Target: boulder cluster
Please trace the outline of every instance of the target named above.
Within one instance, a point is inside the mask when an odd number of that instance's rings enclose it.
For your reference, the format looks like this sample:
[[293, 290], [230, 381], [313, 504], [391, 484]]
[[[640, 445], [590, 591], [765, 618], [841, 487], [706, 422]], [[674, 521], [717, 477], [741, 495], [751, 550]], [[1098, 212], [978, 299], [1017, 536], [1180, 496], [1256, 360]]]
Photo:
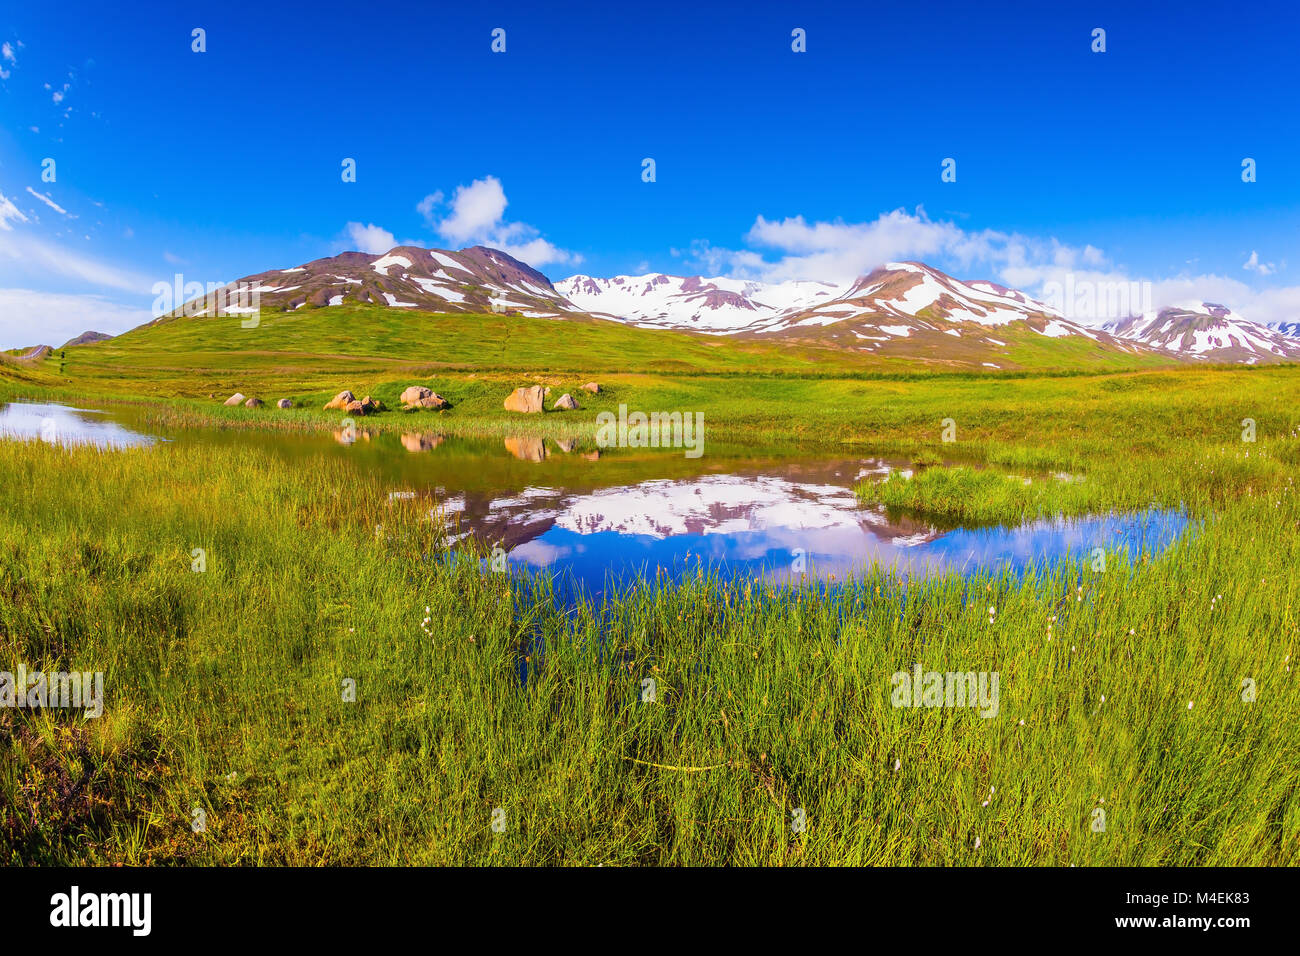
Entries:
[[[264, 403], [262, 399], [255, 397], [247, 397], [241, 393], [237, 392], [223, 402], [223, 406], [235, 407], [242, 405], [247, 408], [254, 409], [262, 407]], [[276, 404], [278, 408], [284, 409], [293, 408], [293, 402], [288, 399], [279, 399]]]
[[[538, 385], [515, 388], [504, 400], [504, 409], [520, 413], [542, 413], [551, 388]], [[343, 411], [349, 414], [364, 416], [384, 410], [383, 402], [368, 395], [359, 399], [349, 390], [345, 389], [324, 405], [324, 409]], [[438, 410], [450, 407], [448, 400], [427, 387], [413, 384], [402, 391], [400, 401], [404, 410], [432, 409]], [[240, 405], [252, 409], [264, 406], [264, 400], [237, 392], [224, 401], [225, 406], [235, 407]], [[570, 393], [564, 393], [552, 403], [551, 410], [560, 411], [581, 409], [577, 399]], [[593, 394], [598, 394], [603, 390], [597, 382], [590, 382], [581, 386], [581, 390]], [[278, 409], [294, 408], [294, 401], [283, 397], [275, 403]]]
[[[516, 388], [504, 401], [504, 408], [509, 411], [524, 413], [541, 413], [544, 409], [544, 402], [551, 389], [536, 385]], [[581, 407], [571, 393], [564, 393], [552, 405], [552, 410], [576, 410]], [[582, 390], [595, 394], [601, 392], [601, 388], [595, 381], [582, 385]]]

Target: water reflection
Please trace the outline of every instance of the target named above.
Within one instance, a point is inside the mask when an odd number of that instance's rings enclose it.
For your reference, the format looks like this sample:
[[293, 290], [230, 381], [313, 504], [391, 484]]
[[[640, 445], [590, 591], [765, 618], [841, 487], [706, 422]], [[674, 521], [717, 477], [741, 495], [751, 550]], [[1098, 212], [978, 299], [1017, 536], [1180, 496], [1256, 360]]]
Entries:
[[840, 482], [797, 481], [777, 475], [712, 475], [686, 480], [654, 480], [573, 495], [553, 488], [535, 487], [484, 502], [471, 495], [449, 495], [444, 506], [471, 533], [492, 544], [500, 543], [515, 567], [547, 570], [597, 596], [610, 584], [655, 577], [662, 569], [675, 576], [702, 566], [726, 578], [741, 576], [781, 583], [808, 573], [824, 580], [862, 573], [875, 564], [908, 578], [954, 571], [965, 574], [1009, 568], [1021, 572], [1027, 565], [1068, 557], [1090, 559], [1095, 548], [1132, 554], [1165, 550], [1187, 528], [1188, 518], [1179, 512], [1153, 510], [1139, 513], [1077, 519], [1045, 519], [1013, 527], [946, 527], [929, 519], [859, 502], [851, 487], [858, 478], [889, 468], [885, 463], [867, 460], [834, 472]]
[[150, 445], [156, 441], [155, 437], [131, 430], [93, 410], [74, 408], [62, 404], [22, 403], [8, 403], [0, 409], [0, 439], [37, 440], [68, 447], [83, 446], [112, 449]]
[[[610, 583], [711, 568], [725, 578], [740, 576], [783, 582], [806, 573], [838, 580], [876, 564], [909, 578], [955, 570], [962, 573], [1010, 568], [1067, 557], [1086, 560], [1094, 549], [1156, 553], [1168, 547], [1189, 525], [1184, 514], [1162, 511], [1071, 520], [1041, 520], [1010, 528], [953, 527], [929, 518], [862, 504], [852, 491], [859, 481], [909, 469], [908, 462], [874, 457], [810, 458], [752, 448], [712, 448], [704, 459], [620, 450], [603, 456], [587, 443], [530, 436], [483, 439], [450, 438], [434, 432], [378, 432], [350, 422], [329, 434], [190, 429], [168, 434], [172, 441], [261, 448], [307, 468], [328, 456], [344, 456], [357, 470], [380, 476], [389, 496], [422, 498], [454, 519], [457, 540], [472, 536], [488, 548], [500, 545], [516, 568], [548, 571], [597, 598]], [[114, 412], [127, 426], [97, 412], [53, 404], [15, 403], [0, 408], [0, 436], [116, 448], [148, 444], [159, 439], [133, 429], [130, 409]], [[1063, 474], [1038, 476], [1035, 481], [1082, 481], [1085, 477]]]

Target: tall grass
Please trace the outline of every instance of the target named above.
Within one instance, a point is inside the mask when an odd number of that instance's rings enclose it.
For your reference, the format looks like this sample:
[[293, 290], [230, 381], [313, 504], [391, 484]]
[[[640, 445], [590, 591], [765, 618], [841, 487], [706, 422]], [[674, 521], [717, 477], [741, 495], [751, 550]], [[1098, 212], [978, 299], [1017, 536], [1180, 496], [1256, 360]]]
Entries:
[[[614, 596], [601, 606], [562, 607], [540, 586], [481, 571], [475, 555], [448, 556], [441, 523], [408, 502], [390, 501], [379, 480], [327, 464], [300, 469], [265, 451], [173, 445], [107, 454], [0, 442], [0, 481], [9, 490], [0, 517], [0, 668], [105, 671], [106, 713], [95, 721], [68, 712], [0, 710], [0, 858], [10, 863], [997, 864], [1088, 865], [1295, 864], [1300, 858], [1295, 737], [1300, 507], [1289, 474], [1295, 443], [1278, 441], [1269, 454], [1205, 459], [1224, 484], [1194, 504], [1212, 515], [1205, 531], [1158, 556], [1134, 555], [1101, 573], [1066, 564], [966, 581], [953, 575], [906, 586], [876, 572], [833, 596], [722, 583], [707, 576]], [[998, 671], [1001, 710], [987, 720], [969, 709], [891, 707], [891, 676], [919, 662], [926, 671]], [[998, 513], [1061, 504], [1011, 499]], [[1003, 457], [1033, 460], [1035, 450], [1004, 445]], [[914, 479], [926, 495], [940, 486], [929, 470]], [[206, 571], [191, 571], [193, 548], [205, 549]], [[1243, 701], [1242, 679], [1254, 680], [1258, 698]], [[206, 831], [192, 830], [196, 807], [206, 812]], [[1105, 832], [1094, 832], [1095, 810], [1105, 809]], [[1189, 453], [1187, 488], [1199, 480]]]

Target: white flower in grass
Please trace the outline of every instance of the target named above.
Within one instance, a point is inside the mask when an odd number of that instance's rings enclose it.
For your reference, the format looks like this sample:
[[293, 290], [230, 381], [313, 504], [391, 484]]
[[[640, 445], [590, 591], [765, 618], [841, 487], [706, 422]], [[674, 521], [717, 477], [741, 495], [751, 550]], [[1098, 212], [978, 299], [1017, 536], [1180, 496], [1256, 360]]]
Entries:
[[901, 767], [901, 760], [896, 759], [894, 763], [893, 768], [894, 772], [898, 772]]
[[977, 850], [981, 848], [981, 839], [977, 836], [975, 840], [974, 848]]
[[1188, 709], [1191, 710], [1193, 707], [1193, 701], [1189, 701], [1188, 705]]

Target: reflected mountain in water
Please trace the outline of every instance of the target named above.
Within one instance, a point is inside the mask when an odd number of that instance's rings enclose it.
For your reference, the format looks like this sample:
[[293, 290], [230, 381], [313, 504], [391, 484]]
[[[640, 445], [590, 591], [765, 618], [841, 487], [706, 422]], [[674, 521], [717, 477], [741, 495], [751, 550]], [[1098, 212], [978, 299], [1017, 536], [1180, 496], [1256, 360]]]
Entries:
[[598, 596], [611, 581], [627, 583], [639, 576], [652, 580], [662, 568], [675, 576], [703, 565], [725, 578], [741, 575], [783, 583], [807, 573], [823, 580], [864, 573], [874, 564], [907, 578], [953, 571], [964, 574], [1025, 566], [1071, 556], [1082, 561], [1096, 548], [1133, 554], [1164, 550], [1187, 528], [1186, 516], [1161, 511], [1070, 520], [1039, 520], [1016, 527], [956, 528], [858, 501], [851, 487], [864, 476], [887, 472], [891, 465], [878, 459], [828, 465], [821, 480], [799, 480], [771, 474], [710, 475], [680, 480], [652, 480], [576, 494], [537, 486], [512, 495], [478, 499], [471, 495], [450, 495], [441, 507], [458, 521], [462, 535], [473, 534], [489, 546], [502, 545], [514, 567], [547, 569]]

